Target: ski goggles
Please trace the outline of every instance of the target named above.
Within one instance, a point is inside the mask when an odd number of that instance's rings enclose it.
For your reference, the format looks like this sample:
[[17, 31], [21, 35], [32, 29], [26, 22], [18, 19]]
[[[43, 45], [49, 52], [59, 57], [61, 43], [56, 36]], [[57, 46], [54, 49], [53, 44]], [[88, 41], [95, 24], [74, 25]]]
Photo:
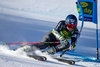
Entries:
[[68, 27], [69, 28], [75, 29], [77, 25], [78, 24], [71, 24], [68, 23], [66, 24]]

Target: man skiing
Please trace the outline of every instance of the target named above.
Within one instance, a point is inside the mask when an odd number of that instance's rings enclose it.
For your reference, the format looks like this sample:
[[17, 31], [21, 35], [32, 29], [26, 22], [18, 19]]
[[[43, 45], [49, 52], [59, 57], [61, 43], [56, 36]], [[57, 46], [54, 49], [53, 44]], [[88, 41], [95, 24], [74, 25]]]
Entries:
[[77, 28], [77, 20], [76, 16], [75, 16], [71, 14], [67, 16], [65, 20], [60, 21], [55, 28], [48, 33], [48, 34], [43, 37], [42, 42], [53, 42], [60, 41], [60, 43], [53, 43], [39, 44], [35, 44], [28, 46], [28, 45], [23, 47], [22, 49], [25, 51], [30, 52], [28, 51], [32, 51], [35, 49], [33, 48], [34, 46], [41, 50], [44, 49], [46, 49], [42, 52], [47, 52], [49, 54], [54, 54], [58, 52], [60, 52], [66, 50], [70, 47], [71, 50], [74, 50], [76, 46], [76, 42], [79, 35], [79, 32]]

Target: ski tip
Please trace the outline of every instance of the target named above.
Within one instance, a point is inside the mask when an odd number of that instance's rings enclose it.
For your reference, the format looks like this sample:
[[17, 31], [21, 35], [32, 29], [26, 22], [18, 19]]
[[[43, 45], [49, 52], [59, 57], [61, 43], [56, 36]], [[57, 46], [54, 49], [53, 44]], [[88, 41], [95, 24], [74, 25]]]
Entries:
[[71, 65], [74, 65], [75, 63], [75, 61], [73, 60], [69, 60], [57, 58], [53, 58], [55, 59], [62, 62], [67, 63]]
[[72, 61], [68, 64], [74, 65], [75, 63], [75, 61]]
[[46, 61], [47, 59], [47, 58], [43, 56], [33, 55], [35, 56], [31, 55], [27, 55], [30, 57], [40, 61]]
[[46, 61], [48, 59], [45, 57], [44, 56], [43, 61]]

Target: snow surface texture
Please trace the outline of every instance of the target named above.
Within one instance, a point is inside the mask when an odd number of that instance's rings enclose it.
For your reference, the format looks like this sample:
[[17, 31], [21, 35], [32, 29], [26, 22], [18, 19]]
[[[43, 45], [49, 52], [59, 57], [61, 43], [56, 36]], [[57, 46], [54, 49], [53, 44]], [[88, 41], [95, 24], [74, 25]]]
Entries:
[[[13, 45], [5, 46], [1, 44], [5, 42], [11, 43], [32, 42], [40, 42], [43, 36], [48, 32], [53, 29], [60, 20], [65, 19], [66, 15], [71, 14], [75, 14], [77, 17], [78, 15], [75, 5], [76, 0], [71, 0], [69, 1], [65, 0], [59, 1], [61, 0], [48, 0], [50, 1], [44, 0], [7, 0], [0, 0], [0, 44], [0, 67], [56, 67], [54, 66], [60, 67], [64, 67], [68, 66], [69, 67], [73, 67], [73, 65], [71, 65], [59, 62], [47, 56], [50, 59], [46, 62], [43, 62], [35, 60], [26, 56], [26, 55], [23, 51], [17, 50], [18, 51], [14, 51], [11, 49], [15, 49], [20, 47], [20, 45]], [[77, 47], [75, 53], [76, 54], [82, 55], [84, 56], [91, 57], [95, 58], [96, 56], [96, 44], [95, 46], [96, 39], [95, 24], [91, 23], [85, 23], [83, 28], [82, 33], [78, 41]], [[92, 62], [88, 61], [88, 62], [76, 57], [72, 56], [65, 54], [67, 55], [63, 55], [66, 57], [66, 56], [71, 58], [75, 60], [76, 61], [76, 65], [75, 63], [74, 67], [100, 67], [100, 63]], [[80, 29], [80, 22], [78, 26]], [[99, 38], [99, 44], [100, 42], [100, 36]], [[100, 19], [100, 15], [99, 13], [99, 17]], [[100, 13], [100, 10], [98, 10], [99, 11]], [[100, 25], [99, 28], [100, 30]], [[99, 33], [100, 35], [100, 32]], [[99, 47], [100, 49], [100, 46]]]

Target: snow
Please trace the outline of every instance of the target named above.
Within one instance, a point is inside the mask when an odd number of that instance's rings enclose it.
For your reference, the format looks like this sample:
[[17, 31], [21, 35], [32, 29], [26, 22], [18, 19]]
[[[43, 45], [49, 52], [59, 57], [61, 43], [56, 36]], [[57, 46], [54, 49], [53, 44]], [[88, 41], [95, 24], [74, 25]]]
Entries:
[[[54, 28], [58, 22], [59, 21], [65, 19], [65, 17], [69, 14], [73, 14], [77, 16], [78, 17], [77, 9], [76, 8], [75, 4], [76, 0], [69, 0], [71, 1], [64, 0], [60, 1], [60, 0], [23, 0], [0, 0], [0, 67], [48, 67], [56, 67], [54, 66], [61, 67], [67, 67], [65, 66], [72, 67], [100, 67], [100, 63], [93, 62], [89, 61], [88, 62], [76, 57], [68, 55], [67, 54], [63, 56], [67, 56], [75, 60], [76, 62], [75, 66], [67, 64], [60, 62], [57, 61], [49, 57], [48, 56], [49, 60], [46, 62], [38, 61], [31, 58], [27, 57], [25, 53], [21, 51], [17, 50], [18, 51], [14, 51], [11, 49], [15, 49], [20, 47], [22, 45], [11, 45], [7, 46], [1, 44], [5, 42], [9, 43], [13, 43], [30, 42], [40, 42], [43, 36], [48, 32]], [[88, 22], [84, 24], [84, 27], [82, 31], [81, 35], [78, 41], [76, 50], [72, 53], [78, 54], [83, 56], [96, 58], [96, 39], [95, 24], [93, 23], [88, 23]], [[98, 22], [100, 22], [100, 13], [99, 15], [100, 9], [98, 9]], [[100, 23], [99, 25], [99, 35], [100, 33]], [[78, 28], [80, 28], [80, 20], [79, 23]], [[99, 44], [100, 42], [100, 36], [99, 38]], [[100, 5], [99, 3], [98, 7]], [[100, 4], [100, 1], [99, 2]], [[100, 46], [99, 47], [100, 49]], [[78, 59], [75, 59], [76, 58]]]

